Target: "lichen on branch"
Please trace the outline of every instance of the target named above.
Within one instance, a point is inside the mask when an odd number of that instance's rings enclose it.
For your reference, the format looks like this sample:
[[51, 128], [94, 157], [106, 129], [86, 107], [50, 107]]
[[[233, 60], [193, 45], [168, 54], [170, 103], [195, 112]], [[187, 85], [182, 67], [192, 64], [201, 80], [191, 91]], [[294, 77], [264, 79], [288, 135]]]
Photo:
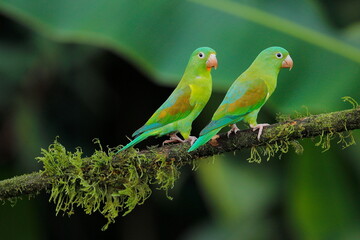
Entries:
[[56, 215], [60, 212], [66, 213], [70, 215], [74, 213], [74, 207], [80, 207], [84, 209], [85, 213], [90, 214], [97, 211], [101, 213], [108, 221], [103, 228], [104, 231], [107, 228], [109, 223], [114, 222], [120, 211], [125, 215], [132, 211], [138, 205], [143, 204], [146, 199], [150, 196], [152, 191], [150, 185], [155, 185], [166, 191], [174, 186], [175, 181], [180, 174], [174, 161], [166, 161], [165, 155], [160, 154], [150, 150], [148, 154], [138, 154], [138, 151], [132, 149], [116, 156], [113, 150], [104, 151], [99, 140], [95, 140], [100, 149], [95, 151], [95, 153], [89, 157], [84, 157], [81, 148], [76, 148], [75, 152], [69, 152], [56, 140], [46, 149], [42, 149], [42, 156], [37, 158], [44, 166], [43, 175], [50, 177], [51, 181], [50, 200], [56, 204]]

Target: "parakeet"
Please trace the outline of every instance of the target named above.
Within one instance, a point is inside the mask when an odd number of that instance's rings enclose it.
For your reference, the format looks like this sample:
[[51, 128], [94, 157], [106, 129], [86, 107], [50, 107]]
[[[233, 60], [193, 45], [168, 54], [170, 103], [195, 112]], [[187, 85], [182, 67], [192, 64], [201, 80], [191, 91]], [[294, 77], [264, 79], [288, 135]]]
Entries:
[[[132, 136], [136, 138], [117, 152], [122, 151], [142, 141], [150, 136], [162, 136], [170, 133], [170, 139], [163, 142], [163, 144], [173, 142], [182, 142], [189, 141], [192, 145], [196, 138], [196, 137], [190, 135], [192, 123], [202, 110], [210, 98], [212, 90], [212, 78], [210, 73], [212, 68], [217, 68], [218, 64], [216, 53], [212, 48], [206, 47], [202, 47], [195, 50], [192, 54], [180, 82], [172, 93], [168, 98], [141, 128], [135, 131]], [[182, 135], [183, 139], [176, 135], [178, 132]]]
[[253, 131], [259, 129], [258, 136], [259, 140], [264, 126], [268, 126], [270, 124], [257, 124], [257, 116], [261, 108], [273, 93], [276, 87], [278, 74], [281, 68], [293, 68], [293, 62], [287, 50], [280, 47], [271, 47], [262, 51], [256, 58], [246, 71], [241, 74], [235, 81], [229, 89], [224, 99], [214, 114], [210, 123], [200, 132], [200, 136], [190, 148], [188, 151], [192, 151], [196, 149], [207, 142], [224, 127], [230, 125], [231, 129], [228, 133], [228, 137], [232, 132], [236, 133], [239, 129], [236, 125], [236, 123], [242, 120], [249, 124]]

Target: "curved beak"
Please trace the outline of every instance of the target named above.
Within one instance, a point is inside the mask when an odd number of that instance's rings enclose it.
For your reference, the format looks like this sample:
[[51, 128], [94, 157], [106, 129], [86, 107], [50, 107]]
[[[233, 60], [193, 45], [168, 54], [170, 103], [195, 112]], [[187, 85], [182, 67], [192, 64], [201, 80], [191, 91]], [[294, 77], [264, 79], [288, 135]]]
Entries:
[[291, 70], [293, 66], [293, 61], [291, 57], [290, 56], [289, 54], [282, 63], [282, 66], [280, 67], [285, 68], [291, 68], [288, 70]]
[[206, 62], [206, 66], [208, 70], [211, 70], [212, 66], [213, 67], [216, 69], [218, 65], [217, 59], [215, 54], [210, 54], [210, 55], [207, 61]]

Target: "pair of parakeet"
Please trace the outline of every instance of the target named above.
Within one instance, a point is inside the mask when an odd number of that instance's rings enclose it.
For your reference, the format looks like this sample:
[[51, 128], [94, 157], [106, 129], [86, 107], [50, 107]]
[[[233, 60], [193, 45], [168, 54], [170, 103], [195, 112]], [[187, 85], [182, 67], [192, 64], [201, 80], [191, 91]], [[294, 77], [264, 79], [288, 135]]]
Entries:
[[[214, 114], [210, 123], [202, 130], [198, 139], [190, 135], [192, 123], [202, 110], [208, 101], [212, 91], [212, 78], [210, 72], [214, 66], [215, 70], [218, 65], [216, 53], [213, 49], [206, 47], [196, 49], [192, 54], [189, 61], [182, 78], [178, 85], [169, 97], [142, 127], [136, 131], [132, 136], [136, 138], [117, 152], [122, 151], [142, 141], [150, 136], [161, 136], [169, 134], [171, 138], [162, 144], [174, 142], [190, 142], [191, 146], [189, 152], [194, 150], [207, 142], [224, 127], [230, 125], [231, 129], [228, 133], [228, 137], [232, 132], [236, 133], [239, 130], [235, 124], [243, 119], [254, 131], [258, 130], [258, 138], [259, 140], [264, 126], [269, 124], [257, 124], [257, 116], [259, 111], [274, 91], [276, 87], [278, 74], [281, 68], [292, 68], [293, 62], [287, 50], [280, 47], [271, 47], [264, 50], [259, 54], [247, 70], [240, 75], [231, 86], [222, 102]], [[181, 134], [184, 140], [177, 136], [177, 132]]]

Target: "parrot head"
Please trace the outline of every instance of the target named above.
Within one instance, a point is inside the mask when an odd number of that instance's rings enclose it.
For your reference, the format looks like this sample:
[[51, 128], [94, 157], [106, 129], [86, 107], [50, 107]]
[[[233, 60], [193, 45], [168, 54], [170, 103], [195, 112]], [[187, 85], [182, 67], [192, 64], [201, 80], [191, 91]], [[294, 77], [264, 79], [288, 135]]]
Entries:
[[217, 69], [218, 64], [216, 56], [216, 52], [212, 48], [206, 47], [202, 47], [197, 49], [191, 54], [190, 61], [193, 65], [198, 66], [201, 68], [203, 67], [205, 69], [209, 71], [213, 68]]
[[289, 54], [289, 52], [285, 49], [281, 47], [269, 47], [261, 52], [256, 59], [264, 63], [269, 67], [274, 67], [277, 69], [284, 68], [288, 68], [291, 70], [293, 66], [293, 61]]

